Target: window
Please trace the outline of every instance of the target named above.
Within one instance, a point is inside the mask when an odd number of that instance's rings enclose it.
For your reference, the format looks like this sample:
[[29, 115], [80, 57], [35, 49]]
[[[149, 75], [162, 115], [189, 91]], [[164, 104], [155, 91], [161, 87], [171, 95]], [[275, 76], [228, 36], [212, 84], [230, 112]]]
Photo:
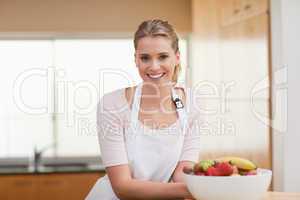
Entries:
[[[40, 72], [47, 71], [47, 67], [52, 66], [52, 45], [50, 41], [38, 41], [17, 40], [13, 41], [0, 41], [0, 50], [1, 60], [0, 58], [1, 73], [0, 86], [2, 94], [0, 100], [0, 157], [21, 157], [30, 155], [34, 145], [38, 145], [43, 146], [53, 142], [52, 131], [51, 113], [46, 112], [34, 114], [36, 110], [48, 104], [52, 100], [47, 98], [47, 84], [46, 74]], [[37, 75], [31, 77], [30, 72]]]
[[[3, 98], [0, 99], [0, 157], [19, 157], [30, 156], [35, 146], [39, 149], [49, 145], [55, 147], [47, 151], [48, 156], [88, 156], [99, 155], [99, 150], [96, 129], [96, 107], [99, 99], [103, 94], [119, 88], [133, 85], [141, 81], [134, 63], [134, 51], [132, 39], [58, 39], [56, 40], [0, 40], [1, 70], [2, 77], [0, 83]], [[179, 80], [184, 81], [187, 62], [187, 44], [185, 40], [180, 40], [180, 46], [182, 65], [182, 72]]]

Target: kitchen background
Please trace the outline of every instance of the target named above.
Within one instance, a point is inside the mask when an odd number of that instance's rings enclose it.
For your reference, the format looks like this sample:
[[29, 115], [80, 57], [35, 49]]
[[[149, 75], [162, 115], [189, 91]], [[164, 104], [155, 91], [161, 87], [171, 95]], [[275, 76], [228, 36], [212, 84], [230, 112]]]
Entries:
[[103, 94], [116, 89], [136, 84], [140, 81], [134, 62], [133, 34], [140, 22], [147, 19], [158, 18], [168, 20], [176, 29], [180, 37], [180, 49], [183, 69], [179, 81], [198, 91], [200, 95], [196, 100], [205, 120], [199, 130], [202, 134], [200, 158], [207, 158], [232, 154], [252, 159], [261, 167], [272, 169], [274, 173], [272, 189], [276, 191], [300, 192], [300, 162], [296, 155], [299, 150], [298, 117], [299, 101], [297, 73], [299, 69], [298, 51], [300, 30], [300, 2], [296, 0], [125, 0], [88, 0], [44, 1], [32, 0], [22, 1], [0, 0], [0, 70], [1, 74], [0, 85], [1, 89], [0, 110], [0, 199], [83, 199], [95, 181], [104, 174], [96, 133], [96, 108], [98, 100]]

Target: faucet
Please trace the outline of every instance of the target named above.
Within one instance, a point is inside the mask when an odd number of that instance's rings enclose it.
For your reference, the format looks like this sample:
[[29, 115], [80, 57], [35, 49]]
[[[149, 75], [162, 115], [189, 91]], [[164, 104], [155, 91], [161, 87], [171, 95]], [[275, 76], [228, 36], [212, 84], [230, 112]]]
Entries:
[[56, 146], [55, 142], [54, 144], [49, 144], [51, 145], [46, 146], [43, 148], [39, 150], [38, 150], [36, 146], [34, 147], [34, 151], [33, 162], [34, 172], [38, 172], [38, 168], [39, 168], [41, 162], [42, 154], [46, 151], [51, 148], [56, 147]]

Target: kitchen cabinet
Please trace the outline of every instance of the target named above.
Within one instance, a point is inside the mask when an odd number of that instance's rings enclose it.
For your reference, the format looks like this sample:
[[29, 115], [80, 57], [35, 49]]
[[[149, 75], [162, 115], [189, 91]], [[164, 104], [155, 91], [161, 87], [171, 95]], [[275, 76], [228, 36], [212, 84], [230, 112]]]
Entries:
[[221, 26], [227, 26], [247, 19], [262, 14], [267, 13], [268, 9], [268, 0], [220, 0], [222, 1], [218, 1], [219, 8], [220, 12], [219, 11], [220, 16]]
[[20, 199], [25, 200], [30, 200], [35, 199], [35, 195], [37, 190], [37, 186], [34, 175], [33, 177], [25, 175], [19, 175], [17, 176], [0, 176], [0, 199], [3, 200], [16, 200]]
[[264, 80], [268, 81], [269, 77], [269, 67], [268, 32], [269, 34], [268, 23], [268, 14], [262, 14], [229, 26], [223, 27], [219, 29], [220, 45], [220, 65], [222, 72], [222, 81], [227, 82], [233, 81], [234, 83], [233, 89], [228, 94], [228, 98], [249, 98], [253, 95], [260, 98], [267, 99], [269, 96], [267, 89], [264, 93], [256, 94], [252, 93], [255, 89], [255, 87], [259, 82]]
[[254, 16], [256, 16], [267, 13], [269, 9], [268, 10], [269, 6], [268, 3], [270, 2], [267, 0], [241, 0], [241, 8], [242, 12], [241, 16], [242, 20], [244, 20], [250, 18]]
[[220, 13], [219, 11], [220, 17], [221, 25], [224, 26], [231, 24], [241, 19], [241, 1], [239, 0], [224, 0], [218, 2], [220, 7]]
[[[215, 97], [208, 98], [204, 96], [200, 97], [198, 103], [202, 110], [209, 110], [210, 112], [201, 112], [202, 122], [199, 132], [201, 130], [201, 144], [200, 159], [214, 158], [226, 155], [234, 155], [244, 157], [253, 160], [260, 168], [272, 168], [271, 137], [270, 120], [271, 116], [270, 103], [270, 92], [269, 85], [271, 78], [270, 74], [269, 25], [268, 0], [194, 0], [192, 5], [193, 9], [193, 33], [191, 37], [191, 67], [192, 87], [196, 87], [198, 83], [205, 81], [217, 89]], [[203, 89], [203, 94], [212, 94], [212, 86], [209, 90]], [[229, 86], [225, 91], [220, 89], [226, 85]]]
[[16, 200], [18, 199], [27, 200], [63, 200], [68, 199], [77, 200], [75, 199], [81, 200], [85, 198], [89, 191], [95, 183], [100, 177], [104, 176], [105, 172], [87, 172], [83, 173], [61, 173], [39, 174], [13, 175], [4, 175], [0, 176], [0, 200]]
[[232, 123], [235, 129], [234, 136], [227, 136], [223, 143], [223, 148], [228, 150], [230, 154], [234, 154], [251, 159], [257, 163], [260, 168], [271, 168], [271, 142], [269, 122], [270, 114], [270, 99], [269, 88], [264, 85], [262, 89], [261, 83], [266, 84], [270, 83], [269, 52], [269, 16], [266, 12], [267, 8], [267, 1], [263, 0], [235, 0], [235, 6], [240, 10], [239, 17], [234, 21], [229, 24], [219, 26], [219, 54], [221, 74], [221, 81], [227, 83], [232, 82], [233, 86], [226, 96], [226, 107], [221, 117]]

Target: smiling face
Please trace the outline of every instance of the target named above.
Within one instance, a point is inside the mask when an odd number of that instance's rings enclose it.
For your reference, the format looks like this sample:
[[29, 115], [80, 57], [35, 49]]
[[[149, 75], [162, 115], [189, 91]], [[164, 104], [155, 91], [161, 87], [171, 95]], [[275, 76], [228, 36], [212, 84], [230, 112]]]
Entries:
[[176, 53], [173, 49], [171, 45], [171, 40], [167, 38], [162, 36], [158, 36], [154, 37], [147, 36], [139, 39], [136, 50], [135, 55], [135, 61], [137, 68], [138, 66], [139, 73], [141, 77], [144, 81], [148, 83], [152, 83], [160, 85], [171, 82], [174, 72], [174, 67], [180, 63], [180, 56], [178, 50]]

